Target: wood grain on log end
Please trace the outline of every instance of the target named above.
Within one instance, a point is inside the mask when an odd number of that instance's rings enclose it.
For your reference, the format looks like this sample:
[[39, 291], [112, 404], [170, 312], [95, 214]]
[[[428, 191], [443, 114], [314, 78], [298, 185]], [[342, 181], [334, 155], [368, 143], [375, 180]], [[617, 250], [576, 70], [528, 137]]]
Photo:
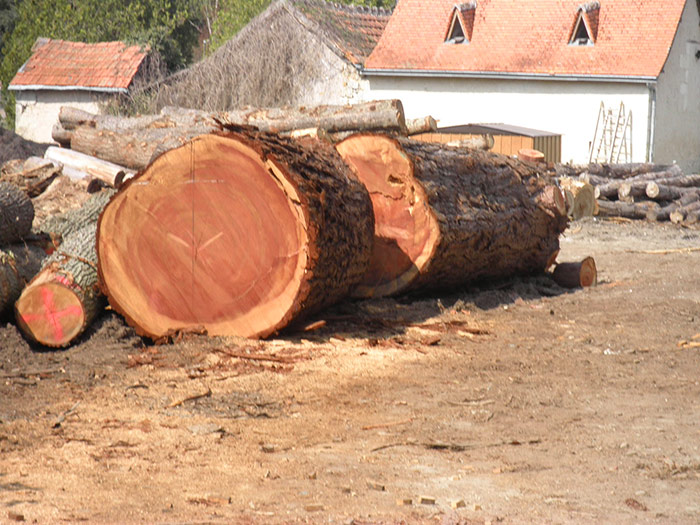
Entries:
[[595, 286], [597, 283], [597, 271], [595, 261], [592, 257], [587, 257], [579, 262], [568, 262], [558, 264], [552, 273], [552, 277], [557, 284], [566, 288], [573, 288]]
[[236, 134], [208, 134], [161, 155], [111, 200], [100, 218], [97, 246], [100, 283], [111, 304], [141, 334], [155, 339], [169, 333], [202, 327], [210, 335], [264, 337], [277, 331], [302, 314], [339, 299], [360, 279], [368, 264], [373, 223], [368, 193], [351, 175], [331, 145], [313, 140], [307, 148], [298, 141], [260, 134], [258, 138]]
[[368, 189], [374, 210], [375, 222], [374, 242], [370, 267], [362, 282], [352, 294], [359, 297], [384, 296], [399, 292], [415, 278], [430, 261], [440, 237], [440, 232], [435, 215], [428, 205], [425, 190], [413, 177], [413, 166], [395, 139], [385, 136], [355, 135], [335, 146], [341, 156], [354, 170], [357, 176]]
[[18, 312], [17, 320], [21, 330], [33, 340], [43, 345], [53, 347], [62, 347], [66, 345], [82, 332], [85, 326], [85, 314], [80, 301], [78, 297], [71, 288], [63, 284], [55, 282], [48, 282], [26, 288], [16, 303], [16, 308]]

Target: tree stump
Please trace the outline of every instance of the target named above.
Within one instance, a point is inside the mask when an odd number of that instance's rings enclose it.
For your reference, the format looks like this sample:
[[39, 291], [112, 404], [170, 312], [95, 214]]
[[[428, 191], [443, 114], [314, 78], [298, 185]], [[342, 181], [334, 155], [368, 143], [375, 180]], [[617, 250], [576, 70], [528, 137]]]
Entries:
[[341, 155], [369, 190], [375, 215], [375, 235], [371, 266], [362, 283], [353, 293], [359, 297], [382, 296], [410, 290], [459, 286], [481, 279], [498, 278], [513, 274], [543, 273], [559, 246], [559, 236], [567, 226], [563, 196], [557, 188], [538, 177], [534, 167], [499, 154], [371, 134], [357, 134], [336, 145]]
[[200, 136], [183, 146], [163, 153], [109, 202], [99, 221], [97, 249], [100, 283], [112, 306], [142, 335], [157, 339], [179, 331], [203, 330], [212, 335], [264, 337], [341, 298], [363, 277], [369, 263], [373, 226], [370, 200], [365, 188], [351, 173], [331, 146], [315, 139], [293, 140], [262, 133], [219, 133]]

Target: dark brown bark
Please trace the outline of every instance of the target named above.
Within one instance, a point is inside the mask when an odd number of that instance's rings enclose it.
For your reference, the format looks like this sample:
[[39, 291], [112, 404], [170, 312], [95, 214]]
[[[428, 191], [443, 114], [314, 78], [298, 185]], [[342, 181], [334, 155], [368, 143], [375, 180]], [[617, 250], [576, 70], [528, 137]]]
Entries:
[[0, 314], [4, 313], [17, 299], [25, 286], [40, 270], [42, 262], [46, 255], [44, 248], [38, 245], [26, 243], [0, 248]]
[[369, 264], [373, 226], [370, 201], [366, 189], [355, 179], [330, 144], [312, 139], [292, 140], [261, 133], [222, 133], [201, 136], [187, 144], [162, 154], [137, 177], [128, 182], [106, 207], [99, 222], [98, 245], [100, 282], [112, 306], [141, 334], [156, 339], [178, 331], [205, 330], [211, 335], [266, 336], [343, 297], [361, 279]]
[[553, 280], [560, 286], [567, 288], [573, 288], [593, 286], [597, 283], [597, 271], [595, 261], [592, 257], [587, 257], [579, 262], [567, 262], [557, 264], [552, 274]]
[[651, 181], [646, 184], [645, 193], [648, 198], [659, 201], [672, 201], [680, 199], [685, 195], [693, 193], [697, 194], [700, 193], [700, 188], [684, 188], [664, 185]]
[[649, 215], [659, 209], [659, 204], [653, 201], [634, 203], [628, 203], [616, 201], [607, 201], [599, 198], [598, 203], [599, 211], [597, 215], [607, 217], [620, 217], [634, 219], [647, 219]]
[[97, 284], [95, 241], [96, 224], [94, 222], [67, 236], [57, 250], [44, 263], [42, 269], [23, 291], [16, 303], [15, 310], [18, 326], [27, 337], [45, 346], [54, 347], [65, 347], [76, 339], [95, 318], [103, 306], [103, 298]]
[[[607, 164], [589, 164], [587, 168], [587, 172], [593, 175], [601, 176], [613, 179], [627, 179], [641, 175], [666, 172], [670, 175], [657, 175], [660, 176], [673, 176], [682, 175], [682, 172], [677, 165], [661, 165], [650, 163]], [[650, 176], [654, 179], [654, 174]]]
[[30, 233], [34, 216], [34, 209], [32, 203], [27, 194], [12, 184], [5, 182], [0, 182], [0, 247], [8, 245], [18, 241]]
[[375, 217], [375, 236], [372, 264], [363, 282], [353, 293], [361, 297], [388, 295], [410, 290], [455, 287], [482, 279], [498, 278], [514, 274], [544, 272], [552, 255], [559, 249], [559, 236], [567, 224], [563, 199], [560, 190], [548, 186], [533, 167], [504, 156], [477, 150], [462, 149], [436, 144], [369, 134], [359, 134], [347, 139], [336, 146], [341, 155], [367, 187], [372, 198]]

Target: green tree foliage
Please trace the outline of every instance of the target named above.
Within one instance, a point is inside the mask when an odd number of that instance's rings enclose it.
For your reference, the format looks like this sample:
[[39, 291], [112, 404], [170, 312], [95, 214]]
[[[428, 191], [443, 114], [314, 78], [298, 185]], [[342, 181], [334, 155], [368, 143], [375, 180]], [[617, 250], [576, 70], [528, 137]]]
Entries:
[[[10, 33], [14, 27], [17, 16], [16, 4], [15, 0], [0, 0], [0, 43], [4, 35]], [[0, 61], [2, 58], [2, 51], [0, 48]]]
[[[214, 50], [231, 38], [253, 18], [263, 11], [271, 2], [271, 0], [219, 0], [218, 4], [220, 4], [217, 18], [214, 22], [212, 31], [210, 52]], [[395, 4], [395, 0], [340, 0], [340, 3], [379, 7], [390, 8]]]
[[14, 98], [5, 88], [25, 61], [29, 58], [32, 46], [38, 37], [44, 37], [92, 43], [117, 40], [149, 46], [161, 55], [169, 69], [175, 70], [191, 62], [192, 52], [197, 40], [197, 30], [191, 22], [193, 0], [19, 0], [17, 4], [17, 18], [12, 32], [5, 34], [3, 40], [3, 58], [0, 67], [0, 80], [3, 86], [3, 96], [9, 123], [14, 122]]

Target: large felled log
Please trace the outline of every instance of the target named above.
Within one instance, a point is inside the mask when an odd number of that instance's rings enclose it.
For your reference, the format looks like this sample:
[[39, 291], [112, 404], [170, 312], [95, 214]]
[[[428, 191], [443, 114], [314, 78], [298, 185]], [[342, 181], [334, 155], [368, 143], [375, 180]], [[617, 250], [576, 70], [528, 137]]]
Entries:
[[677, 200], [691, 193], [700, 194], [700, 188], [684, 188], [664, 185], [651, 181], [646, 184], [645, 190], [645, 194], [648, 198], [659, 201], [672, 201]]
[[113, 187], [117, 187], [125, 178], [131, 178], [135, 172], [124, 167], [80, 152], [58, 147], [49, 146], [44, 155], [45, 158], [63, 166], [77, 170], [86, 174], [90, 177], [96, 178], [104, 182]]
[[535, 168], [507, 157], [478, 150], [459, 149], [436, 144], [369, 134], [354, 135], [335, 146], [369, 190], [375, 214], [375, 235], [371, 267], [362, 283], [354, 292], [357, 296], [381, 296], [409, 290], [453, 287], [481, 279], [496, 278], [518, 273], [543, 272], [559, 246], [559, 235], [566, 228], [565, 204], [560, 191], [538, 178]]
[[0, 249], [0, 314], [4, 313], [17, 299], [25, 286], [39, 271], [43, 260], [46, 255], [44, 248], [38, 245], [25, 243], [6, 247]]
[[45, 262], [40, 272], [26, 287], [15, 304], [15, 310], [18, 326], [27, 337], [43, 345], [51, 347], [65, 347], [81, 334], [97, 315], [103, 303], [97, 284], [97, 274], [95, 244], [96, 223], [92, 223], [66, 237], [63, 243]]
[[100, 283], [112, 306], [141, 334], [156, 339], [176, 331], [204, 329], [211, 335], [267, 336], [291, 322], [342, 298], [363, 276], [369, 264], [373, 226], [370, 200], [365, 188], [355, 179], [330, 144], [312, 139], [293, 140], [266, 134], [207, 134], [161, 155], [112, 199], [100, 218], [98, 237]]
[[669, 218], [672, 223], [677, 224], [682, 223], [686, 218], [690, 214], [695, 211], [700, 209], [700, 201], [695, 201], [688, 204], [679, 207], [670, 213]]
[[34, 216], [34, 209], [32, 203], [27, 194], [12, 184], [5, 182], [0, 182], [0, 247], [13, 243], [21, 239], [30, 233]]

